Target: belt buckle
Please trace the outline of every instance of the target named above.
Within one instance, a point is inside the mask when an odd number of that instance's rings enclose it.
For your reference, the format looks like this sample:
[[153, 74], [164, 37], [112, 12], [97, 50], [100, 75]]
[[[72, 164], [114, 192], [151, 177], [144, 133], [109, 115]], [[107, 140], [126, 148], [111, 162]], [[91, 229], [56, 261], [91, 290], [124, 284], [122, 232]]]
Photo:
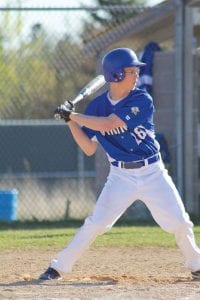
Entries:
[[122, 160], [120, 163], [120, 167], [123, 168], [125, 167], [125, 164]]

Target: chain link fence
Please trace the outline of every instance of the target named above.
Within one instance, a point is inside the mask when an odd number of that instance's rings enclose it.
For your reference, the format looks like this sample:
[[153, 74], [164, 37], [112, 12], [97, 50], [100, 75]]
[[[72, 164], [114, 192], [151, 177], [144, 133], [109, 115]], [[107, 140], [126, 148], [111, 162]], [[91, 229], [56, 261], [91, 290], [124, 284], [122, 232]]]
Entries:
[[[98, 154], [90, 159], [84, 155], [74, 142], [66, 125], [61, 122], [53, 120], [53, 110], [66, 99], [72, 99], [84, 85], [92, 79], [96, 74], [101, 72], [100, 61], [106, 51], [115, 47], [129, 47], [133, 49], [140, 55], [146, 43], [151, 40], [147, 29], [156, 18], [174, 19], [173, 12], [173, 6], [167, 3], [164, 9], [160, 6], [153, 8], [129, 6], [83, 7], [0, 7], [0, 79], [1, 83], [0, 92], [0, 190], [7, 190], [17, 189], [19, 193], [17, 209], [17, 220], [59, 220], [69, 218], [83, 218], [92, 211], [99, 190], [99, 165], [106, 165], [105, 160], [98, 159]], [[158, 38], [160, 46], [166, 51], [174, 49], [174, 39], [169, 27], [169, 34], [162, 38], [162, 32], [154, 32], [153, 38]], [[75, 108], [79, 113], [83, 111], [88, 101], [82, 102]], [[135, 215], [140, 216], [140, 205], [136, 204]], [[148, 212], [144, 210], [143, 214], [147, 216]]]
[[[0, 189], [5, 190], [11, 190], [15, 188], [19, 191], [19, 199], [17, 209], [17, 220], [57, 220], [67, 218], [82, 218], [91, 212], [96, 200], [96, 184], [95, 157], [87, 158], [75, 144], [67, 128], [63, 123], [53, 120], [53, 110], [65, 99], [72, 99], [85, 84], [94, 77], [97, 71], [96, 63], [108, 46], [112, 47], [112, 40], [119, 39], [126, 33], [125, 24], [137, 14], [144, 11], [144, 7], [125, 7], [79, 8], [51, 7], [13, 8], [2, 9], [0, 21], [1, 35], [0, 51], [1, 101], [0, 113], [1, 117], [0, 128], [1, 147], [0, 154]], [[143, 47], [130, 41], [126, 46], [138, 49]], [[86, 103], [80, 103], [76, 109], [81, 112], [84, 110]]]

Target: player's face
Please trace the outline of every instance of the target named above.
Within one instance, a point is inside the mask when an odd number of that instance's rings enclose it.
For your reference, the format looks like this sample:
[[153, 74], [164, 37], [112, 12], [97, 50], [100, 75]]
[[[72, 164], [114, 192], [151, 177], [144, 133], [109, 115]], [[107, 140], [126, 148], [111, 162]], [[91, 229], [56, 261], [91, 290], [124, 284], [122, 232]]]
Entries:
[[139, 69], [136, 67], [129, 67], [124, 69], [125, 74], [124, 83], [126, 83], [127, 87], [128, 88], [132, 89], [136, 85], [139, 75], [138, 76], [139, 72]]

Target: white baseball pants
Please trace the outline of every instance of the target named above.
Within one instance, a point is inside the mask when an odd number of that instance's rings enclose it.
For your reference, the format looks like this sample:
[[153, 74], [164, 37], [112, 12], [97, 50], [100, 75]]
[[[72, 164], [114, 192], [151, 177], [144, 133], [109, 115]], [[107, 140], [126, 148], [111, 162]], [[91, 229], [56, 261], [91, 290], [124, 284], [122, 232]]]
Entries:
[[56, 258], [53, 259], [50, 266], [60, 272], [66, 273], [71, 271], [74, 264], [82, 254], [90, 245], [98, 235], [102, 234], [109, 230], [118, 219], [133, 202], [138, 199], [142, 200], [146, 205], [150, 211], [154, 219], [161, 228], [170, 233], [174, 233], [178, 245], [185, 259], [185, 266], [193, 271], [200, 270], [200, 250], [196, 244], [193, 231], [193, 225], [188, 216], [175, 186], [163, 165], [162, 161], [160, 161], [139, 169], [127, 170], [112, 166], [106, 183], [99, 197], [92, 215], [86, 218], [84, 224], [77, 232], [69, 245], [57, 254]]

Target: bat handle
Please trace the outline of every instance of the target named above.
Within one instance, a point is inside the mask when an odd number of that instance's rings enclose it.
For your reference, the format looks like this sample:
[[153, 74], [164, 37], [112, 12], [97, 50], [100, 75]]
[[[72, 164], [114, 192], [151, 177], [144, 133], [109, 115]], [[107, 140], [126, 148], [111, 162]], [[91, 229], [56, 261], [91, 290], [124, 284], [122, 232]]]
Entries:
[[84, 99], [84, 96], [81, 92], [78, 96], [71, 101], [74, 105]]

